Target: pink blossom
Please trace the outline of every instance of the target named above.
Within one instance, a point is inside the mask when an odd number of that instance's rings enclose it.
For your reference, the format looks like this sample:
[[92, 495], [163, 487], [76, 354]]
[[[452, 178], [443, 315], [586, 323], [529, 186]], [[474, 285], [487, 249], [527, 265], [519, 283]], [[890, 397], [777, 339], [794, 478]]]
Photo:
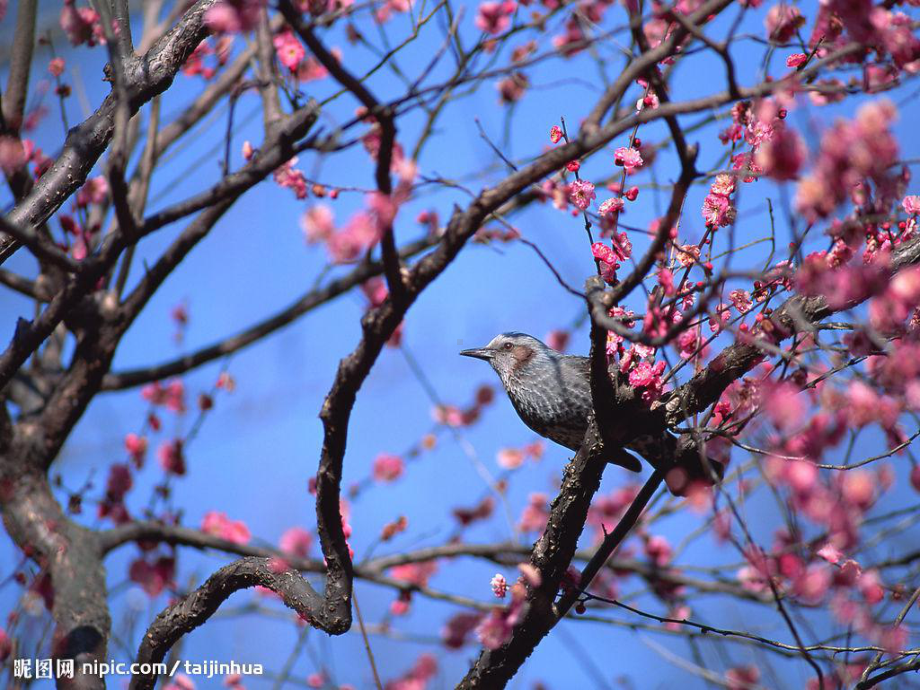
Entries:
[[910, 481], [911, 485], [916, 491], [920, 492], [920, 465], [914, 465], [910, 473]]
[[142, 558], [134, 560], [129, 567], [129, 579], [133, 582], [138, 583], [151, 598], [158, 595], [168, 586], [172, 583], [175, 572], [175, 561], [172, 557], [162, 556], [150, 563]]
[[306, 52], [302, 44], [293, 34], [290, 30], [285, 30], [274, 36], [273, 43], [279, 61], [292, 72], [297, 72], [300, 65], [306, 56]]
[[671, 546], [665, 538], [661, 536], [652, 536], [645, 541], [644, 548], [646, 554], [653, 564], [658, 567], [664, 567], [669, 563], [672, 557], [673, 553]]
[[510, 617], [505, 610], [496, 607], [480, 623], [476, 629], [477, 635], [482, 645], [487, 649], [493, 650], [497, 649], [510, 639], [514, 624]]
[[807, 406], [799, 387], [787, 380], [765, 388], [764, 392], [763, 407], [766, 414], [779, 430], [790, 431], [801, 426], [806, 416]]
[[805, 64], [808, 60], [808, 55], [801, 53], [794, 53], [786, 57], [786, 63], [787, 67], [793, 68], [797, 68]]
[[820, 565], [811, 565], [802, 573], [796, 577], [793, 583], [793, 591], [798, 598], [804, 603], [809, 604], [814, 604], [819, 603], [827, 592], [831, 582], [831, 575], [826, 566]]
[[203, 518], [201, 526], [201, 530], [206, 533], [237, 544], [245, 544], [249, 542], [251, 538], [251, 534], [244, 522], [230, 520], [224, 512], [208, 511]]
[[649, 385], [652, 381], [654, 376], [652, 366], [647, 362], [641, 362], [629, 373], [629, 384], [635, 387], [644, 387]]
[[843, 554], [829, 542], [815, 553], [826, 561], [832, 564], [837, 564], [843, 556]]
[[459, 649], [463, 647], [470, 632], [474, 630], [483, 618], [483, 614], [477, 613], [462, 613], [462, 612], [450, 617], [442, 631], [442, 637], [445, 646], [449, 649]]
[[506, 596], [507, 588], [507, 581], [501, 573], [497, 574], [491, 579], [490, 584], [494, 595], [498, 598], [503, 598]]
[[290, 528], [283, 533], [280, 539], [279, 546], [282, 551], [290, 555], [302, 558], [306, 558], [312, 545], [313, 537], [310, 532], [300, 527], [294, 527]]
[[65, 67], [65, 62], [63, 58], [58, 57], [52, 59], [49, 63], [48, 70], [51, 75], [55, 77], [59, 77], [63, 74]]
[[780, 2], [768, 10], [765, 20], [765, 26], [767, 30], [767, 35], [770, 40], [780, 43], [787, 43], [795, 34], [796, 30], [805, 24], [805, 20], [797, 6]]
[[307, 198], [307, 189], [306, 180], [302, 171], [293, 167], [299, 159], [295, 156], [277, 168], [273, 173], [274, 180], [279, 186], [292, 189], [297, 199], [300, 200]]
[[549, 347], [560, 352], [564, 352], [567, 348], [570, 336], [568, 332], [563, 330], [552, 330], [546, 336], [545, 341]]
[[624, 167], [627, 174], [631, 174], [643, 165], [643, 159], [638, 149], [629, 147], [619, 147], [614, 152], [616, 165]]
[[585, 210], [590, 206], [591, 202], [596, 197], [594, 184], [584, 180], [576, 180], [566, 186], [566, 191], [569, 201], [581, 210]]
[[142, 464], [143, 458], [146, 453], [148, 445], [147, 439], [134, 433], [130, 433], [125, 436], [124, 442], [125, 448], [132, 457], [132, 459], [138, 467]]
[[390, 575], [395, 579], [421, 587], [426, 587], [430, 578], [437, 572], [438, 568], [437, 561], [426, 561], [418, 563], [412, 563], [395, 566], [390, 569]]
[[920, 214], [920, 196], [916, 195], [909, 196], [905, 196], [902, 202], [902, 206], [904, 210], [908, 215], [913, 216]]
[[373, 465], [373, 476], [376, 482], [391, 482], [396, 480], [401, 477], [404, 471], [404, 462], [401, 457], [394, 455], [385, 453], [381, 453], [375, 459]]
[[736, 211], [727, 197], [719, 194], [711, 193], [704, 199], [702, 214], [708, 226], [715, 227], [722, 227], [733, 224], [736, 215]]
[[745, 290], [732, 290], [729, 295], [731, 301], [735, 308], [742, 314], [746, 314], [752, 308], [753, 304], [750, 293]]
[[507, 105], [518, 102], [525, 94], [530, 84], [529, 79], [525, 73], [521, 72], [514, 72], [509, 76], [497, 82], [496, 87], [499, 93], [501, 103]]
[[559, 142], [563, 137], [563, 132], [559, 126], [553, 125], [550, 131], [550, 138], [552, 143], [555, 144]]
[[603, 202], [599, 208], [599, 213], [602, 217], [621, 212], [625, 205], [623, 198], [619, 197], [613, 197]]
[[511, 0], [505, 0], [500, 2], [492, 1], [481, 2], [475, 20], [475, 26], [486, 33], [495, 34], [499, 34], [505, 31], [510, 25], [510, 18], [517, 8], [517, 4]]
[[254, 29], [258, 22], [261, 10], [264, 5], [264, 0], [221, 0], [206, 11], [204, 18], [206, 24], [211, 31], [217, 34], [228, 33], [243, 33]]
[[125, 495], [131, 488], [133, 484], [132, 476], [128, 465], [116, 463], [110, 466], [109, 473], [106, 484], [106, 498], [114, 502], [121, 502]]
[[750, 690], [758, 685], [760, 678], [760, 672], [758, 668], [752, 665], [730, 668], [726, 673], [726, 682], [728, 690]]
[[519, 522], [519, 528], [525, 532], [533, 532], [542, 531], [545, 527], [549, 516], [548, 503], [548, 497], [543, 493], [531, 493], [528, 499], [528, 503], [521, 515]]
[[518, 564], [518, 568], [522, 575], [524, 581], [529, 587], [534, 588], [539, 587], [542, 582], [542, 576], [539, 569], [529, 563], [525, 562]]
[[798, 174], [808, 156], [808, 150], [798, 133], [784, 123], [783, 126], [777, 126], [772, 138], [761, 145], [756, 152], [754, 158], [755, 164], [763, 169], [764, 174], [778, 180], [792, 180], [798, 178]]
[[301, 218], [301, 227], [304, 232], [305, 238], [308, 243], [315, 243], [329, 240], [335, 232], [334, 217], [333, 209], [326, 204], [317, 204], [306, 211]]
[[183, 441], [180, 439], [174, 439], [173, 441], [163, 442], [158, 449], [157, 454], [159, 463], [161, 467], [165, 472], [179, 476], [184, 476], [186, 469], [183, 447]]
[[866, 603], [870, 605], [876, 604], [884, 599], [884, 590], [881, 584], [878, 572], [874, 570], [869, 570], [861, 572], [857, 579], [857, 585]]
[[75, 8], [75, 0], [65, 0], [60, 17], [60, 25], [74, 47], [85, 42], [90, 48], [99, 43], [105, 43], [104, 35], [100, 23], [100, 15], [94, 10], [88, 7]]
[[497, 455], [497, 464], [504, 469], [515, 469], [519, 467], [523, 464], [525, 458], [524, 454], [521, 450], [512, 448], [506, 448], [500, 450]]

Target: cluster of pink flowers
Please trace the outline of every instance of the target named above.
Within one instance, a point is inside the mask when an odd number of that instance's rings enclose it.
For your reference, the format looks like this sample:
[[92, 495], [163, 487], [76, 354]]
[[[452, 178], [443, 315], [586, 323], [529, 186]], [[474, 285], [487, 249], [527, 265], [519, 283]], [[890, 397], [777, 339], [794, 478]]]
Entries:
[[177, 438], [172, 440], [162, 442], [157, 451], [157, 459], [160, 466], [166, 473], [178, 476], [183, 476], [186, 472], [186, 465], [184, 451], [184, 443], [182, 439]]
[[176, 562], [173, 556], [160, 555], [155, 557], [148, 556], [134, 560], [129, 567], [129, 579], [140, 585], [151, 598], [158, 596], [167, 587], [173, 586], [176, 567]]
[[542, 440], [538, 440], [518, 448], [504, 448], [499, 451], [497, 455], [497, 463], [501, 468], [510, 470], [520, 467], [527, 459], [531, 459], [535, 462], [539, 461], [542, 457], [545, 449], [545, 444]]
[[208, 511], [203, 517], [201, 525], [201, 530], [206, 533], [237, 544], [245, 544], [249, 542], [251, 538], [250, 531], [244, 522], [230, 520], [224, 512], [212, 511]]
[[662, 377], [666, 364], [662, 361], [652, 364], [645, 360], [637, 362], [630, 370], [631, 363], [633, 359], [632, 355], [636, 346], [628, 350], [620, 359], [620, 370], [624, 373], [628, 372], [628, 380], [631, 386], [643, 389], [642, 396], [643, 401], [650, 403], [659, 398], [663, 391]]
[[805, 20], [797, 6], [780, 2], [769, 9], [764, 22], [767, 30], [767, 35], [770, 40], [780, 43], [786, 43], [795, 35], [796, 31], [805, 24]]
[[[89, 48], [101, 43], [105, 45], [106, 41], [100, 15], [90, 7], [75, 7], [75, 0], [65, 0], [60, 17], [60, 26], [73, 46], [77, 46], [85, 43]], [[113, 25], [113, 31], [117, 31], [117, 25]]]
[[491, 0], [480, 3], [475, 20], [476, 27], [482, 31], [494, 35], [501, 34], [509, 28], [512, 16], [517, 8], [517, 3], [512, 0], [492, 1]]
[[252, 30], [257, 26], [261, 12], [265, 4], [264, 0], [221, 0], [206, 11], [204, 19], [206, 24], [211, 31], [217, 34], [230, 33], [244, 33]]
[[618, 233], [613, 232], [611, 239], [611, 246], [609, 247], [601, 242], [595, 242], [592, 246], [592, 253], [595, 259], [601, 263], [601, 277], [609, 284], [614, 285], [617, 281], [616, 271], [620, 266], [620, 261], [624, 261], [630, 258], [632, 253], [632, 244], [625, 232]]
[[311, 533], [305, 529], [296, 526], [290, 528], [283, 533], [280, 539], [279, 548], [284, 552], [289, 555], [305, 559], [308, 555], [313, 542], [313, 537]]
[[851, 191], [870, 179], [876, 188], [876, 206], [887, 207], [898, 198], [900, 176], [891, 168], [898, 160], [898, 143], [890, 129], [897, 115], [896, 107], [889, 101], [882, 100], [860, 106], [854, 121], [839, 120], [822, 137], [819, 153], [811, 173], [799, 183], [796, 195], [796, 210], [812, 220], [827, 217], [850, 196]]
[[386, 690], [425, 690], [438, 671], [438, 666], [436, 658], [430, 654], [426, 653], [419, 656], [412, 668], [397, 679], [390, 681], [386, 684]]
[[292, 189], [297, 199], [302, 200], [306, 198], [308, 194], [307, 189], [307, 183], [304, 175], [302, 171], [293, 167], [299, 160], [296, 156], [283, 164], [273, 172], [273, 177], [275, 181], [280, 187]]
[[614, 151], [615, 159], [614, 161], [617, 166], [623, 167], [627, 175], [632, 174], [642, 166], [644, 161], [638, 148], [628, 147], [619, 147]]
[[[489, 614], [482, 619], [476, 629], [477, 635], [482, 645], [487, 649], [493, 650], [499, 648], [509, 640], [515, 627], [521, 620], [525, 611], [527, 588], [534, 588], [540, 585], [542, 577], [538, 570], [529, 564], [523, 563], [518, 566], [522, 573], [522, 577], [511, 589], [511, 602], [505, 607], [497, 606], [492, 609]], [[502, 576], [495, 577], [501, 577], [502, 591], [501, 597], [504, 598], [506, 585]]]
[[519, 101], [525, 94], [527, 89], [530, 85], [529, 79], [525, 73], [521, 72], [515, 72], [510, 75], [498, 81], [496, 85], [500, 98], [500, 103], [506, 105], [510, 105]]
[[217, 38], [209, 38], [199, 43], [182, 68], [182, 72], [187, 76], [200, 76], [206, 80], [211, 80], [217, 75], [219, 68], [224, 66], [230, 57], [233, 40], [233, 35], [225, 35]]
[[185, 394], [185, 388], [181, 379], [173, 379], [164, 386], [159, 380], [155, 382], [147, 385], [142, 388], [141, 393], [142, 398], [154, 406], [164, 406], [169, 410], [177, 414], [181, 414], [186, 411]]
[[528, 499], [528, 503], [523, 510], [520, 518], [518, 524], [519, 529], [524, 532], [541, 532], [545, 529], [549, 516], [549, 500], [547, 494], [540, 492], [530, 493]]
[[[378, 9], [375, 15], [378, 22], [384, 23], [390, 20], [395, 13], [404, 14], [411, 10], [412, 0], [385, 0]], [[349, 0], [349, 6], [352, 0]]]
[[466, 408], [460, 408], [454, 405], [444, 404], [439, 405], [434, 408], [432, 416], [437, 423], [452, 427], [462, 427], [469, 426], [478, 421], [484, 408], [494, 401], [494, 389], [486, 384], [476, 390], [474, 402]]
[[383, 483], [393, 482], [400, 478], [404, 472], [405, 463], [401, 457], [393, 454], [381, 453], [374, 459], [373, 466], [372, 475], [375, 481]]
[[131, 519], [124, 501], [126, 495], [133, 486], [133, 478], [128, 464], [113, 463], [109, 469], [109, 474], [107, 478], [105, 495], [97, 507], [97, 518], [109, 518], [116, 524], [121, 524]]

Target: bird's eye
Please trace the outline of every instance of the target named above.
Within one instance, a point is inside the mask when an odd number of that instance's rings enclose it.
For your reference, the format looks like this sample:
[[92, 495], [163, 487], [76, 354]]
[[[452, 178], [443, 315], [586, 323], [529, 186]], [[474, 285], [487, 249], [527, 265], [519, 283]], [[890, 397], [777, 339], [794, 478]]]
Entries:
[[503, 349], [507, 350], [511, 350], [513, 346], [514, 345], [510, 342], [507, 342], [503, 344]]

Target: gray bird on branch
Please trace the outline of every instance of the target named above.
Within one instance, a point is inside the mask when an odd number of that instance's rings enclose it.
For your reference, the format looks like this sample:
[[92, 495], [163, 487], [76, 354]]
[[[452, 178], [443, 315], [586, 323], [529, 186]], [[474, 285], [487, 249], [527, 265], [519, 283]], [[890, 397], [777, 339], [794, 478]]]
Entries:
[[[530, 335], [516, 332], [498, 334], [485, 347], [461, 351], [461, 355], [487, 361], [498, 374], [512, 404], [522, 421], [536, 433], [576, 452], [582, 445], [593, 410], [590, 376], [590, 360], [586, 357], [561, 354]], [[703, 464], [696, 444], [688, 437], [677, 438], [666, 431], [659, 436], [639, 436], [628, 443], [626, 448], [644, 457], [655, 468], [676, 470], [667, 483], [672, 492], [680, 494], [696, 479], [712, 485], [710, 466], [721, 479], [723, 468], [721, 463], [711, 460]], [[639, 459], [620, 449], [605, 449], [608, 461], [636, 472], [641, 470]]]

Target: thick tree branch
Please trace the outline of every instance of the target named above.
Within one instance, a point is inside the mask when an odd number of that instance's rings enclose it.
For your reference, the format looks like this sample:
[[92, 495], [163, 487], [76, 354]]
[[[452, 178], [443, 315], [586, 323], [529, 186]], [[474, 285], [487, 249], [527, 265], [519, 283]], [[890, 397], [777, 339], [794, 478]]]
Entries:
[[[350, 620], [343, 619], [338, 611], [329, 609], [322, 598], [297, 571], [292, 569], [280, 569], [272, 559], [247, 557], [223, 567], [210, 576], [203, 585], [160, 613], [145, 633], [136, 658], [137, 663], [161, 663], [167, 653], [180, 638], [205, 623], [228, 597], [239, 590], [256, 586], [266, 587], [279, 595], [284, 603], [311, 624], [333, 633], [346, 631]], [[129, 685], [130, 690], [152, 690], [157, 680], [156, 674], [135, 674]]]
[[[37, 227], [46, 221], [83, 182], [109, 144], [114, 133], [118, 99], [113, 91], [89, 118], [69, 132], [62, 152], [48, 171], [37, 181], [27, 197], [17, 204], [7, 218], [18, 227]], [[199, 0], [182, 17], [176, 26], [156, 42], [145, 55], [133, 61], [125, 76], [125, 88], [129, 96], [130, 114], [134, 113], [145, 103], [168, 88], [181, 67], [207, 33], [203, 15], [218, 0]], [[0, 238], [0, 264], [19, 246], [16, 240], [3, 234]]]

